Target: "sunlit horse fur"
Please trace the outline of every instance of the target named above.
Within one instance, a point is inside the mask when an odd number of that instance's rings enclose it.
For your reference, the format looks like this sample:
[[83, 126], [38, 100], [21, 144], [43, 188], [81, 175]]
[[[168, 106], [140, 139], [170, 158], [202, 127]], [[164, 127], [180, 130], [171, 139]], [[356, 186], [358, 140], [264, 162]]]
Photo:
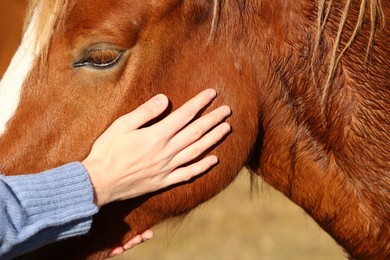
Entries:
[[[25, 66], [20, 82], [20, 94], [16, 96], [18, 106], [3, 107], [9, 118], [3, 119], [3, 134], [0, 140], [0, 171], [9, 174], [33, 173], [74, 160], [82, 160], [99, 134], [117, 117], [133, 109], [156, 93], [164, 93], [170, 96], [173, 110], [205, 87], [217, 88], [219, 96], [213, 107], [223, 103], [232, 106], [233, 116], [229, 120], [234, 132], [212, 152], [220, 157], [220, 164], [203, 176], [186, 184], [140, 198], [107, 206], [96, 217], [90, 234], [82, 238], [72, 239], [36, 252], [35, 256], [55, 254], [56, 258], [104, 258], [112, 247], [123, 243], [136, 234], [166, 219], [182, 215], [216, 195], [232, 182], [241, 168], [246, 166], [299, 205], [354, 258], [388, 259], [390, 255], [390, 58], [389, 0], [349, 0], [268, 0], [208, 1], [152, 0], [134, 1], [82, 0], [76, 1], [32, 1], [27, 38], [20, 48], [31, 58], [29, 67], [24, 61], [22, 52], [17, 52], [13, 68], [18, 67], [18, 58]], [[6, 100], [10, 85], [16, 77], [10, 70], [2, 82], [0, 100]]]

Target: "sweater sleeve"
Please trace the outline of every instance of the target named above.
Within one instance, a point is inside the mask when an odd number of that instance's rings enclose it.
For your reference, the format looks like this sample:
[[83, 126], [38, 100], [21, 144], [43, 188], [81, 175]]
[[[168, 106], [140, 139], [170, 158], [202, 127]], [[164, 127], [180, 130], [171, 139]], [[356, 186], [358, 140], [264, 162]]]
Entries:
[[98, 212], [98, 208], [93, 202], [93, 191], [89, 176], [82, 164], [75, 162], [38, 174], [13, 176], [6, 176], [0, 175], [0, 258], [5, 259], [12, 258], [26, 253], [50, 243], [74, 236], [86, 234], [90, 229], [92, 221], [92, 216]]

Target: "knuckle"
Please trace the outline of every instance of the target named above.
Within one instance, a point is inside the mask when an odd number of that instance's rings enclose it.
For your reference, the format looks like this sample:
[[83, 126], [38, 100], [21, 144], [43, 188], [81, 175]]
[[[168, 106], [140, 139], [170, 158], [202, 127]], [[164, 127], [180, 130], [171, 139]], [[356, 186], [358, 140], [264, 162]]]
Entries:
[[192, 136], [196, 138], [196, 139], [202, 136], [204, 132], [203, 128], [199, 126], [195, 127], [194, 127], [192, 131]]
[[189, 110], [184, 111], [184, 117], [189, 119], [193, 119], [199, 110], [196, 106], [195, 108], [187, 109]]
[[191, 154], [194, 156], [192, 157], [196, 157], [203, 153], [204, 149], [205, 150], [204, 148], [200, 146], [195, 146], [197, 147], [194, 147]]
[[209, 131], [211, 127], [210, 127], [204, 123], [199, 123], [195, 125], [194, 124], [194, 129], [192, 131], [194, 132], [191, 134], [197, 138], [198, 138], [202, 137], [205, 133]]

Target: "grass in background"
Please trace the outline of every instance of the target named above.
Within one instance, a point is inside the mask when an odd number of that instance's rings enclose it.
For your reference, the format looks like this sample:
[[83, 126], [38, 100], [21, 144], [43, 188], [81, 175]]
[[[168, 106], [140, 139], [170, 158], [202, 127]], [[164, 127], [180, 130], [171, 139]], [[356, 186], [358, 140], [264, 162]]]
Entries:
[[325, 232], [320, 229], [316, 223], [297, 206], [266, 184], [259, 181], [259, 192], [255, 192], [251, 199], [250, 190], [250, 182], [248, 173], [244, 170], [234, 183], [217, 197], [195, 210], [182, 221], [164, 225], [153, 229], [155, 234], [153, 239], [113, 259], [152, 260], [218, 260], [287, 259], [291, 260], [298, 259], [327, 259], [347, 259], [342, 250]]

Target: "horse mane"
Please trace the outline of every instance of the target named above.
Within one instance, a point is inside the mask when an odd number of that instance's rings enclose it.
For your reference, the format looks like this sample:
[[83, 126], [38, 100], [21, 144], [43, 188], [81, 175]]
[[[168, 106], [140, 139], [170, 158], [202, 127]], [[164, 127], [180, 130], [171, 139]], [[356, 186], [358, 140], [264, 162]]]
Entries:
[[[332, 82], [338, 65], [342, 57], [351, 46], [359, 32], [365, 19], [367, 8], [370, 15], [370, 35], [366, 50], [365, 61], [366, 61], [372, 46], [374, 37], [378, 30], [383, 30], [385, 23], [385, 16], [381, 4], [381, 0], [360, 0], [360, 5], [358, 18], [352, 34], [342, 50], [340, 50], [340, 45], [343, 34], [344, 27], [349, 15], [351, 6], [352, 0], [346, 0], [339, 22], [337, 34], [334, 42], [328, 67], [328, 73], [321, 100], [321, 106], [324, 112], [328, 98], [331, 91]], [[313, 70], [313, 66], [315, 59], [314, 53], [318, 51], [320, 42], [324, 32], [325, 26], [328, 21], [329, 16], [334, 0], [319, 0], [318, 6], [317, 23], [317, 29], [312, 60], [313, 81], [316, 82]]]
[[[332, 82], [339, 63], [344, 54], [351, 46], [359, 32], [365, 19], [367, 10], [368, 9], [370, 17], [370, 33], [369, 40], [367, 44], [366, 55], [366, 60], [373, 42], [374, 37], [378, 30], [383, 29], [385, 22], [385, 16], [381, 4], [381, 0], [360, 0], [360, 6], [358, 19], [353, 32], [343, 49], [340, 51], [340, 43], [343, 35], [344, 27], [349, 15], [352, 0], [345, 0], [345, 4], [338, 23], [338, 31], [333, 45], [330, 60], [328, 66], [328, 72], [326, 82], [322, 94], [321, 104], [323, 109], [326, 107], [327, 99], [331, 91]], [[34, 44], [36, 50], [40, 50], [38, 55], [42, 59], [46, 59], [48, 54], [49, 42], [54, 31], [59, 28], [71, 8], [70, 0], [52, 0], [48, 1], [34, 0], [30, 0], [25, 21], [25, 31], [35, 12], [39, 12], [37, 19], [37, 29], [39, 32], [39, 37], [36, 38]], [[312, 69], [316, 58], [315, 54], [319, 49], [320, 43], [324, 35], [325, 26], [329, 19], [329, 15], [335, 0], [318, 0], [317, 28], [312, 59]], [[221, 4], [223, 0], [213, 0], [213, 14], [209, 36], [209, 43], [213, 39], [218, 26], [220, 9]], [[313, 71], [313, 81], [316, 82], [315, 76]]]

